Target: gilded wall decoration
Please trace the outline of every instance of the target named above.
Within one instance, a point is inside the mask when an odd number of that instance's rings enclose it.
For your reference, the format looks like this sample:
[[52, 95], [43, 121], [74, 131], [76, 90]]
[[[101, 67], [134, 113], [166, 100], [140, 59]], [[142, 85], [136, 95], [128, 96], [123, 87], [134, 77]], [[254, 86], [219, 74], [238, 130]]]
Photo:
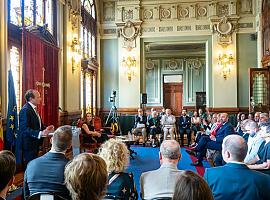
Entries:
[[222, 17], [223, 16], [228, 16], [229, 14], [229, 5], [227, 4], [218, 4], [218, 16]]
[[148, 32], [155, 32], [155, 27], [143, 27], [142, 30], [142, 32], [145, 32], [143, 33]]
[[197, 30], [210, 30], [210, 25], [196, 25], [195, 28]]
[[207, 15], [207, 7], [204, 7], [202, 6], [197, 9], [197, 13], [198, 17], [206, 17]]
[[145, 69], [148, 70], [153, 70], [155, 67], [155, 62], [153, 60], [149, 59], [147, 61], [146, 59], [145, 65]]
[[184, 59], [177, 59], [173, 58], [169, 60], [165, 59], [161, 62], [163, 62], [163, 70], [166, 71], [183, 71], [184, 69]]
[[152, 19], [153, 19], [153, 9], [145, 9], [143, 13], [143, 18], [147, 20]]
[[171, 17], [171, 9], [169, 8], [162, 8], [161, 7], [160, 12], [161, 19], [170, 19]]
[[173, 26], [169, 26], [165, 27], [159, 27], [159, 32], [168, 32], [173, 31]]
[[189, 8], [187, 7], [180, 7], [178, 12], [179, 18], [188, 18], [189, 16]]
[[177, 26], [177, 31], [191, 31], [191, 26]]
[[76, 29], [77, 28], [78, 28], [79, 19], [81, 15], [80, 12], [80, 5], [79, 1], [75, 0], [67, 0], [67, 4], [69, 8], [69, 19], [70, 21], [72, 26], [72, 30]]
[[132, 20], [133, 18], [133, 10], [129, 9], [130, 10], [124, 10], [123, 13], [123, 19], [124, 21], [128, 20]]
[[104, 2], [103, 11], [103, 20], [106, 21], [115, 21], [115, 3], [113, 2]]

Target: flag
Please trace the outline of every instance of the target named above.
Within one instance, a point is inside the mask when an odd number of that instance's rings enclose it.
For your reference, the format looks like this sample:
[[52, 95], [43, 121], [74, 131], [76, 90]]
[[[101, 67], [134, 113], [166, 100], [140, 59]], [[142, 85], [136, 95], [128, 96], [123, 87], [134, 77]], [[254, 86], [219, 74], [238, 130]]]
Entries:
[[13, 79], [12, 72], [13, 71], [9, 70], [8, 75], [8, 107], [7, 120], [6, 135], [6, 139], [9, 143], [11, 147], [15, 145], [16, 131], [17, 133], [18, 125], [18, 120], [17, 109], [16, 96], [15, 92]]
[[2, 122], [2, 118], [0, 116], [0, 151], [4, 149], [4, 144], [3, 129]]

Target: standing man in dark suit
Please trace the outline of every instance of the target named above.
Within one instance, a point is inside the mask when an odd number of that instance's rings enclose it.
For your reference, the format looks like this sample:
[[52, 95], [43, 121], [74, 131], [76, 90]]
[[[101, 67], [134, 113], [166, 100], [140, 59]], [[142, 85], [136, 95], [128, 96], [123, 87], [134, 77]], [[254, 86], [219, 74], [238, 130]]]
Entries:
[[[198, 145], [194, 148], [195, 152], [197, 152], [197, 156], [198, 160], [190, 165], [197, 166], [202, 166], [203, 157], [206, 155], [206, 150], [209, 149], [220, 151], [222, 150], [222, 144], [223, 140], [226, 136], [231, 134], [235, 134], [233, 126], [228, 122], [229, 118], [227, 113], [221, 113], [220, 120], [222, 124], [222, 125], [218, 131], [217, 131], [216, 135], [212, 134], [210, 136], [206, 135], [202, 135], [202, 136], [199, 141]], [[194, 152], [188, 150], [186, 151], [190, 154], [194, 154]]]
[[37, 109], [37, 105], [39, 105], [41, 101], [40, 93], [36, 90], [32, 89], [30, 89], [25, 93], [25, 98], [27, 102], [22, 108], [19, 114], [19, 134], [21, 134], [22, 142], [22, 146], [23, 162], [25, 166], [25, 168], [28, 163], [28, 162], [38, 157], [39, 146], [41, 137], [45, 137], [49, 135], [48, 134], [54, 130], [54, 126], [52, 125], [51, 125], [46, 128], [43, 124], [39, 114], [38, 115]]
[[65, 156], [66, 150], [71, 147], [72, 139], [72, 131], [70, 126], [66, 125], [61, 127], [60, 127], [55, 131], [53, 136], [51, 140], [52, 146], [51, 150], [49, 152], [42, 156], [29, 162], [29, 163], [25, 172], [24, 179], [24, 193], [25, 199], [34, 193], [39, 192], [51, 192], [55, 193], [59, 195], [65, 199], [70, 199], [68, 191], [64, 183], [64, 170], [66, 165], [68, 161]]
[[188, 146], [190, 145], [191, 139], [191, 132], [190, 128], [191, 124], [191, 119], [188, 115], [187, 117], [187, 113], [185, 109], [183, 109], [182, 112], [182, 116], [180, 116], [178, 123], [179, 130], [181, 141], [181, 146], [185, 145], [184, 144], [184, 135], [186, 132], [188, 141]]
[[5, 200], [6, 198], [7, 193], [10, 187], [13, 183], [15, 178], [14, 176], [16, 169], [16, 163], [14, 154], [12, 152], [5, 150], [1, 151], [0, 152], [0, 200]]
[[215, 200], [269, 200], [270, 198], [269, 187], [270, 189], [270, 176], [256, 171], [250, 170], [243, 162], [247, 152], [248, 147], [245, 141], [241, 136], [237, 135], [228, 135], [224, 140], [222, 146], [222, 155], [224, 160], [227, 164], [223, 166], [219, 167], [211, 168], [207, 168], [205, 172], [204, 177], [206, 181], [211, 189]]

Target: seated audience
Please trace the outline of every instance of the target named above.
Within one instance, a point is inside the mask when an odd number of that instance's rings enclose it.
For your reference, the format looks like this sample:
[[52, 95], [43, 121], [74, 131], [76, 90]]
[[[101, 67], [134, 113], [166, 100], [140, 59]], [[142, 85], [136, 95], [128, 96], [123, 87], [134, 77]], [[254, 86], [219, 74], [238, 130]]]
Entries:
[[81, 128], [83, 139], [83, 143], [96, 143], [94, 142], [102, 143], [107, 140], [108, 140], [108, 138], [107, 134], [96, 131], [95, 130], [93, 123], [93, 118], [91, 114], [87, 112], [83, 123]]
[[[202, 162], [206, 154], [206, 150], [209, 149], [220, 151], [222, 150], [222, 143], [225, 136], [236, 133], [235, 132], [233, 127], [228, 121], [228, 114], [226, 113], [222, 113], [220, 117], [220, 122], [221, 120], [222, 125], [216, 133], [216, 135], [212, 134], [210, 136], [206, 135], [202, 135], [202, 136], [199, 141], [197, 146], [194, 149], [196, 153], [197, 151], [197, 156], [198, 160], [195, 162], [190, 165], [197, 166], [201, 166], [203, 165]], [[193, 151], [187, 150], [188, 153], [193, 155], [195, 154]]]
[[[147, 138], [147, 133], [146, 128], [147, 118], [144, 114], [142, 109], [140, 107], [138, 110], [138, 114], [135, 117], [135, 122], [133, 132], [132, 130], [133, 135], [137, 137], [137, 136], [142, 135], [143, 139], [143, 143], [144, 145]], [[138, 140], [138, 138], [135, 139]]]
[[[149, 114], [148, 116], [147, 114], [147, 122], [149, 122], [149, 121], [152, 117], [153, 112], [157, 112], [156, 109], [155, 108], [151, 108], [151, 110]], [[158, 114], [159, 113], [157, 113], [157, 114]]]
[[179, 175], [177, 180], [173, 197], [173, 200], [214, 200], [211, 189], [210, 189], [208, 185], [202, 177], [192, 171], [185, 171]]
[[64, 172], [65, 176], [65, 183], [70, 193], [73, 200], [101, 200], [106, 193], [107, 179], [107, 173], [106, 164], [104, 160], [98, 156], [94, 154], [82, 153], [77, 156], [69, 163], [67, 165]]
[[58, 194], [66, 199], [70, 199], [68, 190], [64, 184], [64, 170], [66, 165], [68, 161], [65, 155], [66, 150], [70, 148], [72, 143], [72, 133], [71, 126], [66, 125], [58, 128], [55, 132], [51, 140], [52, 146], [50, 151], [44, 155], [31, 161], [28, 165], [24, 175], [24, 195], [25, 199], [31, 195], [38, 192], [52, 192]]
[[148, 127], [150, 131], [150, 140], [152, 144], [153, 147], [156, 147], [158, 142], [158, 140], [157, 135], [161, 134], [160, 119], [158, 116], [158, 113], [155, 111], [153, 111], [152, 114], [152, 116], [148, 122]]
[[159, 112], [159, 117], [162, 118], [162, 116], [166, 114], [166, 110], [163, 106], [160, 113]]
[[251, 169], [258, 170], [264, 173], [270, 174], [270, 128], [269, 126], [266, 130], [266, 133], [260, 135], [261, 137], [265, 139], [265, 144], [262, 149], [258, 151], [258, 153], [254, 159], [255, 160], [253, 160], [249, 162], [253, 165], [249, 165], [247, 166]]
[[137, 199], [138, 197], [133, 178], [133, 174], [124, 172], [124, 171], [128, 164], [129, 160], [129, 152], [126, 146], [123, 142], [114, 139], [110, 139], [102, 145], [100, 153], [100, 157], [106, 162], [108, 174], [109, 173], [106, 197], [111, 197], [112, 198], [130, 200]]
[[245, 163], [247, 164], [251, 164], [256, 156], [257, 156], [258, 152], [260, 152], [264, 146], [265, 142], [265, 140], [257, 134], [259, 132], [259, 128], [257, 123], [252, 120], [251, 120], [248, 119], [243, 121], [243, 125], [242, 126], [243, 132], [248, 134], [248, 139], [247, 143], [248, 145], [248, 149], [247, 154], [244, 160]]
[[247, 152], [248, 147], [245, 141], [241, 136], [237, 135], [230, 135], [225, 137], [222, 145], [222, 155], [224, 160], [227, 164], [223, 166], [219, 167], [211, 168], [207, 168], [205, 172], [204, 177], [211, 189], [215, 200], [254, 200], [266, 200], [270, 199], [270, 195], [269, 191], [270, 185], [270, 176], [249, 169], [243, 162]]
[[269, 116], [268, 113], [260, 113], [259, 125], [261, 129], [262, 127], [266, 128], [268, 126], [270, 126], [269, 120]]
[[179, 119], [178, 124], [179, 130], [181, 141], [181, 146], [185, 145], [184, 144], [184, 134], [187, 134], [188, 143], [187, 145], [189, 146], [191, 142], [191, 132], [190, 128], [191, 124], [191, 119], [188, 115], [187, 117], [187, 113], [185, 109], [183, 109], [182, 112], [182, 114]]
[[166, 109], [166, 114], [162, 116], [161, 121], [161, 125], [163, 125], [163, 129], [164, 135], [163, 140], [166, 140], [168, 133], [170, 133], [170, 137], [172, 137], [169, 139], [174, 139], [174, 134], [175, 128], [174, 128], [176, 120], [174, 114], [173, 116], [170, 109]]
[[140, 179], [141, 195], [142, 199], [149, 199], [167, 197], [172, 197], [174, 192], [175, 185], [178, 175], [183, 172], [177, 169], [177, 165], [180, 160], [181, 156], [180, 150], [180, 146], [178, 142], [174, 140], [164, 140], [160, 147], [160, 151], [159, 155], [161, 167], [159, 169], [147, 172], [142, 173]]
[[257, 123], [259, 123], [260, 119], [260, 116], [261, 112], [256, 112], [254, 115], [254, 121]]
[[0, 200], [5, 200], [6, 198], [7, 193], [10, 187], [13, 183], [15, 178], [14, 176], [16, 169], [16, 163], [14, 154], [12, 152], [5, 150], [1, 151], [0, 152], [0, 192]]
[[254, 117], [253, 113], [249, 113], [248, 115], [248, 119], [249, 119], [254, 121]]
[[243, 131], [241, 129], [242, 122], [246, 119], [246, 115], [243, 113], [238, 113], [237, 120], [237, 125], [235, 129], [235, 132], [239, 134], [241, 136], [243, 136]]
[[201, 129], [201, 118], [199, 116], [197, 111], [194, 111], [193, 117], [191, 118], [192, 128], [193, 132], [194, 130], [194, 134], [196, 137], [197, 131], [200, 131]]

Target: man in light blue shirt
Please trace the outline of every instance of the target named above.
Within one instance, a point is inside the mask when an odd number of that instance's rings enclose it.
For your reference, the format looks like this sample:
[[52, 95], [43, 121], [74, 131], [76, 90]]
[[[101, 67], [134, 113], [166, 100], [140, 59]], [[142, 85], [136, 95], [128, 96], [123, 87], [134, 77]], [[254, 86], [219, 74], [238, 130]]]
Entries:
[[251, 120], [248, 119], [243, 121], [243, 125], [244, 133], [245, 133], [249, 134], [247, 143], [248, 145], [248, 149], [247, 154], [244, 160], [244, 163], [249, 164], [251, 164], [254, 159], [260, 150], [264, 147], [265, 141], [260, 135], [259, 132], [259, 128], [257, 123], [252, 120]]

